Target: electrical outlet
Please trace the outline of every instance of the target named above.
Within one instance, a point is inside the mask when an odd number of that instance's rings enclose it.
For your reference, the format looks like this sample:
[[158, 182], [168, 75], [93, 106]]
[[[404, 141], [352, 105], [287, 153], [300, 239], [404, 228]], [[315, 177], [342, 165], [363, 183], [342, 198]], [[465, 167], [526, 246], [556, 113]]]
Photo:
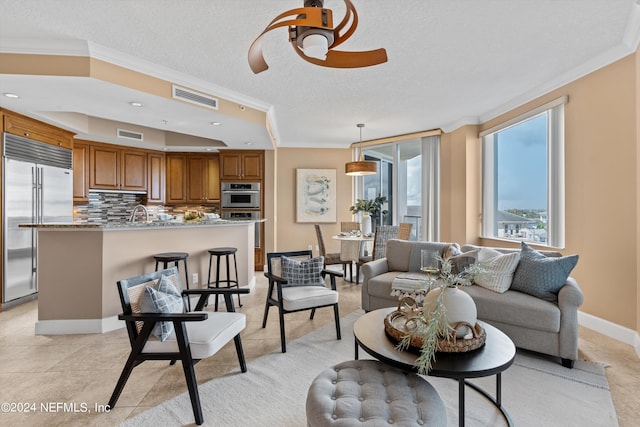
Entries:
[[198, 284], [198, 273], [193, 273], [192, 276], [192, 281], [194, 285], [197, 284]]

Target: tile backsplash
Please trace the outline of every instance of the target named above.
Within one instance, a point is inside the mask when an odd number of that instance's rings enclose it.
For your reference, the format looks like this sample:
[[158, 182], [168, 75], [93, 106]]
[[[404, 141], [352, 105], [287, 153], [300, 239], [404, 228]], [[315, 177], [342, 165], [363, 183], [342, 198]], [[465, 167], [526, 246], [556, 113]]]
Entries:
[[[97, 223], [124, 222], [128, 220], [135, 206], [144, 203], [145, 198], [144, 194], [102, 192], [90, 191], [88, 204], [74, 205], [74, 220], [77, 222], [88, 223]], [[217, 206], [176, 206], [148, 205], [146, 207], [149, 213], [150, 220], [157, 219], [158, 213], [166, 213], [174, 215], [188, 211], [195, 210], [202, 212], [218, 212]], [[139, 211], [138, 218], [140, 220], [143, 214]]]

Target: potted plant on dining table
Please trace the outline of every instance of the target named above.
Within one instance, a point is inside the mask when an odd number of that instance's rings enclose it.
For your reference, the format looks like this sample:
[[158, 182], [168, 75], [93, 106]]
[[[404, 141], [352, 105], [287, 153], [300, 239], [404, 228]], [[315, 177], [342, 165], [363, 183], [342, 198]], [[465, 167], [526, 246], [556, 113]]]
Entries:
[[363, 213], [362, 218], [362, 225], [361, 227], [364, 235], [371, 234], [377, 225], [382, 223], [382, 217], [388, 213], [388, 210], [382, 208], [387, 202], [387, 198], [379, 194], [375, 199], [357, 199], [355, 204], [348, 209], [354, 214]]

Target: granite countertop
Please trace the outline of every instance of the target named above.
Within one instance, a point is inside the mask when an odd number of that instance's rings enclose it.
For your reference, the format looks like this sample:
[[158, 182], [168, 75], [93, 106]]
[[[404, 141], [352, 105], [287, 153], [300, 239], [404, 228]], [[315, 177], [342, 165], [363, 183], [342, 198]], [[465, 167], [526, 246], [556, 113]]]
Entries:
[[212, 226], [217, 226], [243, 224], [249, 224], [266, 221], [265, 219], [253, 220], [238, 220], [217, 219], [213, 220], [187, 221], [161, 221], [139, 222], [117, 222], [104, 224], [98, 223], [83, 223], [79, 222], [59, 223], [33, 224], [20, 224], [19, 227], [28, 228], [53, 229], [93, 229], [112, 230], [150, 228], [165, 228], [170, 227], [174, 228], [185, 227]]

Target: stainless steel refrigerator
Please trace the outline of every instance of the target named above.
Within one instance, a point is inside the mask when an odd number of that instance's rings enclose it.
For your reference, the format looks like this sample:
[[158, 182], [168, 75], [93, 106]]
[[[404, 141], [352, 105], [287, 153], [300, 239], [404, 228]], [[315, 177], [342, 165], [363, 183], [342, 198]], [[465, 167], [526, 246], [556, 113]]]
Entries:
[[37, 267], [37, 231], [33, 228], [19, 228], [18, 224], [31, 223], [49, 223], [70, 222], [73, 218], [72, 154], [70, 150], [4, 133], [3, 138], [3, 169], [2, 178], [3, 188], [2, 195], [3, 207], [2, 212], [3, 282], [2, 302], [7, 303], [37, 293], [36, 271]]

